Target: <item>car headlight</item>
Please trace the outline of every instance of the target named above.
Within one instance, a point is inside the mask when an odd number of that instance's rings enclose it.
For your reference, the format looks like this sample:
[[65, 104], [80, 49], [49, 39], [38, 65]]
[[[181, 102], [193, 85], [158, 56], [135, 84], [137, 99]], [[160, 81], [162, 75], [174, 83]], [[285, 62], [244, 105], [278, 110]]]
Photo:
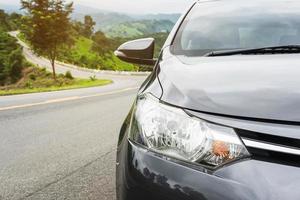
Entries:
[[164, 155], [185, 161], [202, 164], [209, 167], [216, 167], [232, 161], [251, 156], [233, 129], [207, 122], [203, 120], [188, 115], [184, 110], [160, 103], [156, 98], [149, 94], [146, 94], [138, 97], [132, 120], [131, 126], [130, 139], [135, 142], [145, 146], [148, 149]]

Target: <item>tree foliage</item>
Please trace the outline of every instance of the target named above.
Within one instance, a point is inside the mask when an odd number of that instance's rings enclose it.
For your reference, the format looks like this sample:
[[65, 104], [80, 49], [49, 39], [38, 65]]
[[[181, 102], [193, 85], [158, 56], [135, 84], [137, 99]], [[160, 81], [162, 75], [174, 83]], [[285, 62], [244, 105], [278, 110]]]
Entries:
[[4, 32], [5, 31], [10, 29], [8, 21], [8, 15], [3, 11], [5, 10], [0, 10], [0, 30], [1, 28]]
[[96, 24], [93, 19], [90, 15], [86, 15], [84, 18], [84, 22], [83, 23], [80, 21], [74, 21], [73, 23], [73, 27], [74, 29], [78, 34], [88, 38], [91, 38], [94, 32], [94, 28]]
[[92, 35], [94, 31], [94, 27], [96, 24], [93, 20], [93, 18], [91, 16], [87, 15], [86, 15], [84, 19], [84, 36], [90, 38]]
[[71, 30], [70, 15], [73, 10], [73, 3], [66, 4], [64, 0], [22, 0], [22, 8], [27, 10], [27, 12], [25, 28], [23, 30], [27, 40], [29, 41], [34, 51], [40, 55], [47, 57], [50, 61], [52, 65], [54, 78], [56, 78], [55, 67], [55, 61], [59, 54], [59, 50], [65, 45], [72, 43]]
[[99, 31], [97, 31], [92, 37], [93, 43], [92, 50], [100, 54], [100, 55], [104, 55], [104, 54], [109, 52], [113, 50], [113, 49], [116, 45], [115, 46], [115, 41], [112, 40], [107, 38], [103, 32]]
[[24, 58], [22, 54], [22, 48], [17, 44], [17, 40], [6, 33], [2, 32], [0, 32], [0, 85], [2, 85], [14, 83], [21, 77], [24, 63]]
[[11, 13], [8, 18], [9, 20], [10, 30], [19, 30], [21, 28], [22, 24], [22, 15], [18, 13], [14, 13], [16, 12], [12, 13]]
[[5, 13], [5, 11], [0, 9], [0, 30], [3, 31], [10, 31], [19, 29], [21, 25], [21, 21], [22, 15], [15, 13], [9, 14]]

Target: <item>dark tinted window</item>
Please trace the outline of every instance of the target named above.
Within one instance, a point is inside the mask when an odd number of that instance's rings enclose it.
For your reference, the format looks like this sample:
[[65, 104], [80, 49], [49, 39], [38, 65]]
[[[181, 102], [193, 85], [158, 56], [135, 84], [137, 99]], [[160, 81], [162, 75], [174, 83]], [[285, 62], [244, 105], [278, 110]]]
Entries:
[[245, 1], [224, 0], [222, 1], [213, 1], [197, 3], [188, 15], [177, 33], [172, 49], [175, 54], [181, 54], [189, 56], [202, 56], [209, 52], [217, 50], [223, 50], [265, 47], [283, 45], [291, 45], [300, 44], [300, 2], [295, 1], [253, 0], [249, 2]]

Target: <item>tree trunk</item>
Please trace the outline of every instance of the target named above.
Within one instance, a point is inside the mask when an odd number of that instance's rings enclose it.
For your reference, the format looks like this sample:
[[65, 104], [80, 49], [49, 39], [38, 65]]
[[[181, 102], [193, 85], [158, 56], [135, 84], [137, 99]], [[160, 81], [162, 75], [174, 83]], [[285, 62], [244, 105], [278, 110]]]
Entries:
[[56, 80], [56, 76], [55, 65], [55, 59], [52, 59], [51, 62], [52, 67], [53, 75], [54, 80]]

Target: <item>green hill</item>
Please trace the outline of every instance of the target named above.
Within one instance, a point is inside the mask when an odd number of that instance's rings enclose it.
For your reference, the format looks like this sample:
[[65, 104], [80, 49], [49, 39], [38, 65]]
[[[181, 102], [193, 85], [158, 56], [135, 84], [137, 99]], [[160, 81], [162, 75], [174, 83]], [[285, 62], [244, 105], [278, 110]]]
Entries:
[[93, 46], [94, 42], [90, 39], [80, 36], [79, 37], [75, 39], [75, 43], [70, 49], [66, 49], [62, 50], [63, 52], [59, 58], [60, 61], [62, 61], [80, 66], [82, 67], [94, 69], [109, 70], [132, 71], [136, 71], [138, 68], [134, 65], [123, 62], [118, 59], [114, 56], [112, 52], [107, 52], [104, 54], [102, 54], [93, 50]]
[[127, 15], [118, 13], [108, 12], [89, 13], [80, 13], [76, 12], [72, 14], [72, 18], [75, 20], [79, 21], [83, 21], [85, 15], [90, 15], [96, 23], [95, 30], [97, 30], [101, 29], [106, 26], [113, 24], [117, 24], [130, 21], [133, 21], [134, 19]]
[[122, 23], [105, 26], [102, 30], [108, 37], [118, 37], [129, 38], [152, 34], [154, 33], [165, 32], [165, 33], [170, 32], [174, 25], [174, 23], [169, 20], [143, 20], [139, 21], [127, 22]]
[[178, 19], [179, 19], [181, 14], [177, 13], [166, 14], [160, 13], [162, 14], [154, 14], [138, 15], [129, 15], [136, 20], [169, 20], [173, 22], [174, 23], [176, 23]]

